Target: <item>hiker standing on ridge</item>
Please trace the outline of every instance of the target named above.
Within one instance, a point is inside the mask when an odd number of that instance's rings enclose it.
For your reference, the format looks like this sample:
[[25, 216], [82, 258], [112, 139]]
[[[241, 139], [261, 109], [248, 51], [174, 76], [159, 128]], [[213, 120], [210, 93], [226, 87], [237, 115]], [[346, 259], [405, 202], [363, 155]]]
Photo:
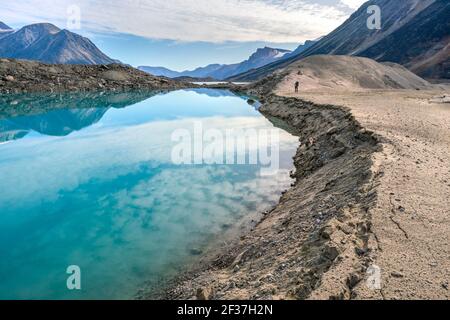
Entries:
[[298, 93], [299, 92], [299, 88], [300, 84], [298, 80], [295, 84], [295, 93]]

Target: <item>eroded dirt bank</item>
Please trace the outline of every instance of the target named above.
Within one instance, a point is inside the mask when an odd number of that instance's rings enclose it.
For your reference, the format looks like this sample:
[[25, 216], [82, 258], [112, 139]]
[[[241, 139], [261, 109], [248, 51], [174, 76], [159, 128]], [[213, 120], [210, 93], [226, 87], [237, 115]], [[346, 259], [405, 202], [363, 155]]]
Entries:
[[354, 287], [363, 280], [365, 271], [371, 263], [368, 244], [371, 227], [369, 209], [375, 204], [376, 193], [374, 188], [377, 178], [372, 171], [372, 156], [380, 147], [375, 136], [361, 127], [347, 109], [330, 105], [318, 105], [293, 98], [287, 98], [271, 95], [264, 99], [261, 112], [276, 122], [282, 119], [303, 142], [294, 159], [296, 170], [294, 174], [296, 181], [292, 188], [283, 195], [278, 206], [268, 213], [252, 232], [242, 237], [220, 254], [211, 259], [204, 260], [199, 268], [178, 278], [163, 292], [148, 298], [189, 299], [308, 299], [321, 284], [322, 276], [337, 262], [346, 268], [336, 281], [334, 288], [320, 298], [355, 298]]
[[[382, 290], [369, 290], [363, 281], [354, 289], [361, 299], [449, 299], [450, 263], [450, 135], [450, 105], [445, 97], [449, 96], [450, 91], [439, 88], [432, 90], [372, 90], [356, 92], [302, 92], [295, 94], [290, 86], [278, 86], [277, 94], [291, 96], [321, 104], [332, 102], [347, 107], [362, 126], [377, 134], [383, 147], [382, 152], [375, 153], [373, 159], [373, 171], [379, 173], [376, 205], [371, 209], [372, 223], [372, 239], [369, 244], [371, 258], [380, 269], [381, 283]], [[336, 278], [346, 269], [340, 264], [336, 264], [322, 280], [322, 287], [315, 292], [315, 297], [321, 297], [332, 288]]]

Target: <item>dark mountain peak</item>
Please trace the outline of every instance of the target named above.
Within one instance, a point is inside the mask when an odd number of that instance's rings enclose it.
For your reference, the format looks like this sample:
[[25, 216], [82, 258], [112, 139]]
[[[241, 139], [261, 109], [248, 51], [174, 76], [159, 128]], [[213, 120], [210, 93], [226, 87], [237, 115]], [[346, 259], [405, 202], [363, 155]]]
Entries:
[[4, 23], [0, 21], [0, 31], [8, 31], [13, 29]]
[[4, 36], [0, 36], [0, 57], [20, 59], [35, 60], [46, 63], [65, 64], [106, 64], [117, 63], [118, 61], [111, 59], [98, 49], [89, 39], [65, 29], [63, 30], [50, 23], [39, 23], [26, 26], [15, 32], [3, 32]]
[[249, 59], [250, 61], [253, 60], [263, 59], [272, 58], [280, 58], [285, 54], [290, 53], [291, 51], [283, 49], [272, 48], [267, 46], [263, 48], [258, 48], [255, 53], [252, 54]]
[[61, 34], [69, 36], [70, 35], [75, 34], [70, 31], [66, 29], [62, 29], [60, 32]]
[[306, 40], [304, 43], [304, 45], [311, 45], [321, 40], [323, 37], [320, 38], [316, 40]]

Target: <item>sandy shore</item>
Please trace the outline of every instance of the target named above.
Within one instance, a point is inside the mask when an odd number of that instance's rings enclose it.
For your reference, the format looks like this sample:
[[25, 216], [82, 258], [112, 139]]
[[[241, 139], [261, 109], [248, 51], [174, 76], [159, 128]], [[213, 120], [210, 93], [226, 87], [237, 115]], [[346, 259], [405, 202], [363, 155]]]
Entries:
[[[177, 278], [164, 292], [157, 293], [159, 298], [180, 299], [448, 299], [450, 225], [449, 221], [450, 175], [448, 164], [450, 160], [450, 106], [441, 99], [446, 90], [380, 90], [344, 92], [319, 91], [296, 94], [282, 84], [272, 96], [265, 88], [258, 88], [264, 103], [261, 112], [276, 123], [283, 121], [303, 142], [294, 160], [297, 171], [294, 175], [297, 182], [281, 199], [279, 205], [264, 218], [252, 232], [243, 236], [213, 257], [206, 257], [198, 268]], [[374, 279], [367, 271], [380, 269], [380, 288], [368, 285], [368, 280]], [[273, 86], [268, 80], [267, 87]]]
[[[370, 59], [344, 56], [314, 56], [299, 61], [247, 87], [248, 93], [259, 98], [263, 104], [260, 111], [276, 124], [281, 124], [300, 137], [302, 144], [294, 158], [296, 183], [284, 195], [275, 209], [267, 215], [254, 230], [193, 271], [176, 280], [161, 297], [175, 299], [203, 298], [220, 299], [448, 299], [450, 271], [450, 169], [450, 91], [448, 86], [431, 84], [401, 66], [390, 63], [381, 64]], [[300, 93], [294, 93], [295, 82], [300, 82]]]
[[[276, 93], [283, 96], [293, 96], [320, 104], [335, 104], [347, 107], [362, 126], [378, 135], [383, 146], [383, 151], [373, 154], [373, 171], [378, 178], [376, 190], [377, 194], [376, 204], [370, 211], [372, 224], [370, 245], [372, 263], [381, 268], [382, 290], [370, 290], [362, 282], [354, 290], [359, 298], [376, 299], [448, 299], [450, 295], [448, 288], [450, 277], [450, 104], [439, 98], [450, 91], [436, 90], [419, 91], [413, 90], [399, 90], [356, 92], [314, 92], [294, 94], [285, 87], [281, 87]], [[347, 266], [344, 262], [336, 265], [323, 277], [321, 287], [313, 293], [312, 298], [323, 298], [335, 291], [336, 281], [342, 281], [341, 276]]]

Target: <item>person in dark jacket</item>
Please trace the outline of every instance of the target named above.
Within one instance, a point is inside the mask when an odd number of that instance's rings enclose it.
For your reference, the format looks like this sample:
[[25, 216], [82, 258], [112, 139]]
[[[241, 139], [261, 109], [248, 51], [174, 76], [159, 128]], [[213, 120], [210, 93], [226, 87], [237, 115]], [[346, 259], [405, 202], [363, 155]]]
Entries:
[[300, 84], [298, 80], [295, 84], [295, 93], [298, 93], [299, 91]]

